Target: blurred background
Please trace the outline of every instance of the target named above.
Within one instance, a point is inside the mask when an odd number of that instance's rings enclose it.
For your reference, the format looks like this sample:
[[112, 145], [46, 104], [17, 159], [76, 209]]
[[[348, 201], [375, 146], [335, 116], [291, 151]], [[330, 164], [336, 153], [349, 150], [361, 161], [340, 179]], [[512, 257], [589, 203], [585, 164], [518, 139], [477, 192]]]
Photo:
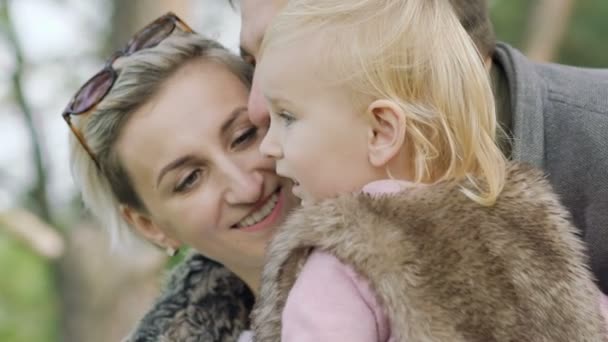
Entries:
[[[67, 145], [68, 129], [60, 115], [69, 98], [85, 80], [99, 70], [106, 56], [126, 43], [136, 30], [169, 10], [174, 11], [197, 31], [217, 39], [234, 51], [238, 49], [239, 13], [222, 0], [0, 0], [0, 342], [117, 341], [126, 334], [150, 304], [162, 283], [162, 273], [172, 266], [161, 253], [151, 250], [133, 251], [128, 255], [111, 252], [102, 226], [92, 221], [83, 208], [74, 188], [69, 170]], [[490, 0], [491, 12], [498, 38], [519, 48], [532, 59], [591, 67], [608, 67], [608, 0]]]

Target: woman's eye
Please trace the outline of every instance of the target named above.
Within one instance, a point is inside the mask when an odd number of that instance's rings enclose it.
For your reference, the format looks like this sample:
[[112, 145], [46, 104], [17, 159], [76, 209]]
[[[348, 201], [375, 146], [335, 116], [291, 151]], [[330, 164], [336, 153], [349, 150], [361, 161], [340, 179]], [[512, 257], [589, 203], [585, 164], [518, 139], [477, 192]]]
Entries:
[[192, 172], [186, 177], [181, 181], [179, 182], [175, 188], [174, 192], [179, 193], [184, 192], [192, 188], [197, 182], [200, 178], [201, 176], [202, 170], [198, 169]]
[[231, 148], [235, 148], [241, 145], [254, 139], [257, 135], [257, 129], [256, 127], [252, 127], [248, 129], [244, 132], [244, 133], [240, 135], [232, 142], [231, 147]]

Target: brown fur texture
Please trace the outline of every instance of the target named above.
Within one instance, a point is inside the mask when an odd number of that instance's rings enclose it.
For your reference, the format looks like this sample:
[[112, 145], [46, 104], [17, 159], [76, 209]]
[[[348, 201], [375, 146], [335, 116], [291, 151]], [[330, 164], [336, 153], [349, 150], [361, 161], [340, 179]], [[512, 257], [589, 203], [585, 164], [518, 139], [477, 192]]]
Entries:
[[539, 342], [606, 341], [606, 333], [598, 302], [599, 293], [586, 266], [587, 261], [583, 245], [576, 236], [568, 215], [541, 174], [527, 167], [510, 165], [507, 175], [507, 183], [496, 204], [491, 207], [480, 206], [465, 196], [456, 184], [441, 184], [407, 190], [398, 194], [373, 196], [363, 194], [347, 195], [296, 211], [273, 239], [264, 273], [260, 296], [252, 314], [252, 324], [257, 342], [280, 342], [281, 314], [288, 294], [311, 249], [316, 248], [329, 252], [352, 267], [369, 281], [389, 318], [392, 332], [399, 341], [433, 342], [438, 341], [530, 341]]

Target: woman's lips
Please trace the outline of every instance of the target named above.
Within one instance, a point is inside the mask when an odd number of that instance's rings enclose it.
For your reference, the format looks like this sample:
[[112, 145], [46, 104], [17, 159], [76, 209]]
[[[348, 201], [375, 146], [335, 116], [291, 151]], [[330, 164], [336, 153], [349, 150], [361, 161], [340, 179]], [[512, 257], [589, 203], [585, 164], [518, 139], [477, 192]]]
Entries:
[[[282, 213], [282, 209], [284, 205], [285, 197], [283, 193], [282, 188], [281, 188], [277, 190], [278, 192], [278, 197], [277, 202], [271, 212], [263, 219], [261, 221], [249, 226], [240, 227], [235, 228], [242, 231], [251, 232], [256, 232], [264, 230], [271, 226], [275, 226]], [[273, 197], [271, 195], [268, 200], [270, 201]]]

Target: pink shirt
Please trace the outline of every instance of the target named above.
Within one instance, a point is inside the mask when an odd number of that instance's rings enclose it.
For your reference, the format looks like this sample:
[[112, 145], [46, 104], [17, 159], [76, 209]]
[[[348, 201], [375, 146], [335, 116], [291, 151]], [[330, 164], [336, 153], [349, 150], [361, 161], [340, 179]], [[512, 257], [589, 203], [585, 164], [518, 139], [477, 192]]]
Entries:
[[[335, 256], [315, 249], [309, 257], [288, 296], [282, 316], [281, 342], [318, 342], [341, 341], [364, 342], [396, 342], [396, 337], [391, 335], [389, 319], [377, 301], [375, 295], [366, 280], [360, 276], [349, 266], [338, 260]], [[362, 190], [371, 194], [397, 192], [412, 185], [406, 183], [388, 180], [370, 183]], [[600, 304], [608, 328], [608, 296], [601, 294]], [[251, 336], [246, 333], [238, 341], [251, 341]]]
[[[320, 342], [341, 341], [364, 342], [391, 342], [396, 341], [396, 337], [390, 335], [390, 323], [388, 318], [377, 301], [366, 280], [357, 275], [351, 267], [342, 263], [335, 256], [319, 251], [314, 251], [304, 266], [302, 271], [295, 284], [288, 296], [285, 308], [282, 315], [283, 327], [280, 341], [287, 342]], [[600, 293], [600, 306], [608, 329], [608, 296]]]
[[[369, 342], [374, 341], [385, 342], [397, 340], [391, 335], [389, 319], [379, 304], [373, 291], [366, 280], [357, 274], [354, 269], [338, 260], [335, 256], [316, 249], [309, 257], [288, 296], [282, 316], [282, 325], [281, 340], [290, 342], [335, 341]], [[381, 194], [399, 192], [412, 184], [408, 183], [387, 180], [370, 183], [363, 188], [363, 192], [374, 194]]]
[[390, 341], [390, 331], [388, 318], [377, 301], [373, 292], [366, 281], [356, 274], [352, 268], [342, 263], [332, 255], [319, 251], [314, 251], [308, 259], [288, 296], [282, 316], [282, 324], [281, 341], [300, 342], [349, 341], [353, 342]]

